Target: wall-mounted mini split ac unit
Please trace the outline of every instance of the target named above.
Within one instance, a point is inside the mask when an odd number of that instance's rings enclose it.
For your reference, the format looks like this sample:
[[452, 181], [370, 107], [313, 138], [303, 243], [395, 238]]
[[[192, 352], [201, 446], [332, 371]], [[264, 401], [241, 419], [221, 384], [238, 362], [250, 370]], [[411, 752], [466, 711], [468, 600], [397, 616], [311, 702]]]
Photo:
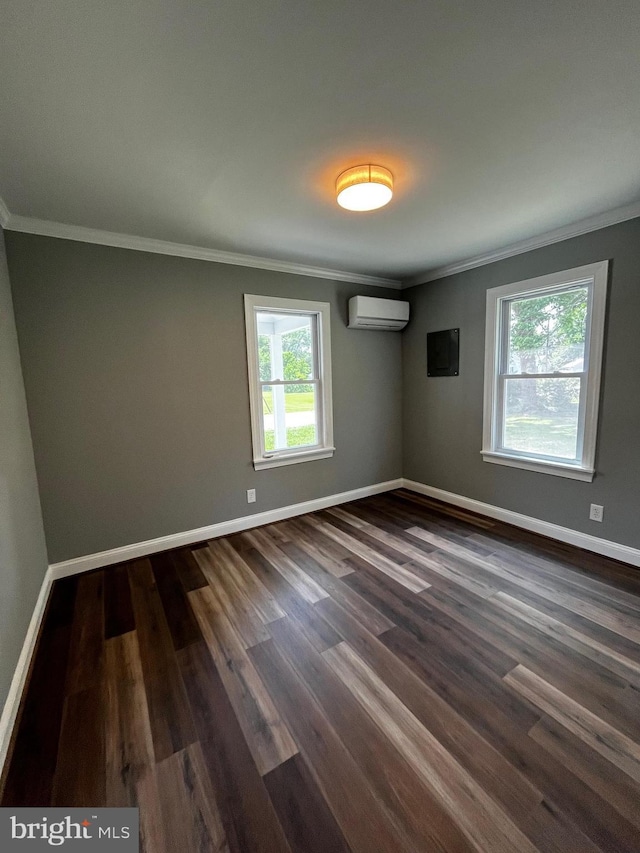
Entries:
[[397, 300], [360, 296], [354, 296], [349, 301], [349, 328], [367, 329], [372, 330], [400, 331], [407, 325], [409, 318], [409, 302]]

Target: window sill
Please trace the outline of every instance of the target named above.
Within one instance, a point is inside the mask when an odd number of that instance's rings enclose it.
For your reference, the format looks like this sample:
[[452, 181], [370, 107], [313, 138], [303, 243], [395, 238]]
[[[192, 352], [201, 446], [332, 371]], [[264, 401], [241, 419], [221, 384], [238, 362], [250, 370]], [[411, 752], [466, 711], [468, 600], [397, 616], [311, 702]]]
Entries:
[[294, 464], [326, 458], [332, 457], [335, 451], [335, 447], [324, 447], [311, 450], [307, 450], [288, 453], [275, 453], [271, 456], [256, 458], [253, 461], [255, 470], [260, 470]]
[[521, 469], [589, 482], [594, 478], [595, 470], [572, 465], [546, 461], [534, 458], [514, 456], [494, 451], [481, 451], [483, 461]]

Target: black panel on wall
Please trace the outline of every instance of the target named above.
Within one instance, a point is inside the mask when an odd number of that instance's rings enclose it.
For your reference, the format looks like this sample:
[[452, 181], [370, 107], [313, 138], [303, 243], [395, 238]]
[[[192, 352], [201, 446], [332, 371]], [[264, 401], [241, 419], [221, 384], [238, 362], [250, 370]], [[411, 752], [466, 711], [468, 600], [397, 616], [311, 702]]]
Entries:
[[447, 376], [457, 376], [459, 372], [459, 328], [427, 333], [427, 373], [428, 377]]

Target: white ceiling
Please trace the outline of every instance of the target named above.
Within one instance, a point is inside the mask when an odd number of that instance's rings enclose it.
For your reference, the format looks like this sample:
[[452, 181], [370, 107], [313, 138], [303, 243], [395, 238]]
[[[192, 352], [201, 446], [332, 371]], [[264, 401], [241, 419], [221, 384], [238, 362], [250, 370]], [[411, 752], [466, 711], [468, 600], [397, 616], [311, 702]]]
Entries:
[[[393, 278], [405, 278], [548, 231], [640, 199], [640, 1], [631, 0], [279, 0], [3, 0], [0, 33], [0, 194], [12, 214], [204, 247]], [[370, 160], [389, 167], [396, 177], [396, 193], [389, 207], [367, 214], [348, 213], [337, 206], [332, 189], [336, 175], [346, 167]]]

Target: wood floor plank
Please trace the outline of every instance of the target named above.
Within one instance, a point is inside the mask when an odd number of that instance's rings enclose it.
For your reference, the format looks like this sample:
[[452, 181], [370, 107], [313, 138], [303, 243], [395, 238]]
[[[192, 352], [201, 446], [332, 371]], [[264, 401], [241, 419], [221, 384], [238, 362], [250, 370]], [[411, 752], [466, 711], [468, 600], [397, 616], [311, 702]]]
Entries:
[[[340, 642], [341, 637], [322, 616], [315, 605], [310, 605], [302, 600], [295, 601], [288, 604], [285, 608], [290, 619], [294, 621], [305, 636], [317, 650], [322, 651]], [[272, 626], [271, 632], [272, 636], [277, 626]]]
[[[626, 698], [628, 684], [610, 670], [575, 653], [552, 636], [546, 635], [495, 604], [493, 599], [479, 602], [467, 599], [467, 605], [463, 604], [459, 591], [454, 592], [459, 601], [454, 605], [439, 593], [434, 593], [430, 590], [426, 600], [458, 619], [465, 612], [468, 618], [462, 618], [461, 623], [511, 656], [517, 661], [561, 688], [575, 700], [632, 737], [640, 736], [640, 721], [634, 707]], [[474, 614], [470, 620], [468, 614]]]
[[[394, 515], [403, 526], [405, 530], [413, 526], [418, 526], [461, 543], [470, 540], [473, 533], [491, 533], [493, 529], [486, 526], [479, 527], [468, 519], [462, 519], [445, 512], [437, 510], [434, 505], [430, 506], [415, 502], [410, 495], [404, 495], [399, 492], [387, 495], [380, 495], [371, 499], [376, 509], [380, 507], [389, 514]], [[469, 547], [475, 550], [478, 544], [469, 542]]]
[[320, 531], [346, 547], [353, 553], [368, 561], [380, 571], [388, 575], [411, 591], [416, 593], [428, 588], [429, 584], [416, 574], [404, 566], [394, 562], [376, 551], [369, 546], [331, 524], [323, 522], [318, 525]]
[[195, 551], [195, 558], [207, 580], [207, 588], [211, 590], [210, 605], [226, 616], [237, 629], [246, 648], [270, 638], [268, 631], [255, 608], [251, 606], [243, 595], [238, 595], [237, 590], [227, 583], [226, 573], [221, 564], [225, 562], [225, 557], [217, 555], [209, 547]]
[[138, 782], [144, 775], [152, 773], [155, 760], [149, 713], [137, 635], [134, 631], [109, 639], [106, 644], [105, 686], [106, 702], [106, 802], [114, 806], [135, 806], [138, 800], [137, 791]]
[[202, 638], [187, 599], [185, 591], [178, 574], [172, 552], [151, 556], [151, 563], [154, 577], [163, 607], [165, 616], [173, 642], [174, 648], [178, 650]]
[[155, 757], [159, 761], [195, 742], [196, 738], [177, 664], [171, 633], [168, 626], [149, 560], [142, 559], [132, 563], [129, 571], [130, 585], [145, 686], [148, 702]]
[[105, 640], [135, 630], [135, 624], [130, 592], [127, 567], [125, 563], [120, 565], [111, 567], [104, 571]]
[[304, 599], [313, 604], [325, 597], [329, 594], [296, 565], [270, 538], [267, 534], [259, 530], [254, 530], [244, 534], [244, 538], [252, 544], [272, 565], [276, 570], [282, 574], [285, 578]]
[[208, 548], [208, 542], [200, 543], [198, 547], [194, 546], [188, 549], [182, 549], [174, 553], [174, 564], [182, 585], [186, 593], [207, 585], [207, 581], [195, 559], [194, 553], [201, 548]]
[[[497, 605], [493, 597], [483, 599], [451, 583], [435, 585], [429, 590], [419, 596], [431, 606], [436, 607], [488, 641], [524, 663], [524, 658], [535, 660], [532, 647], [535, 646], [543, 653], [563, 655], [566, 665], [567, 655], [572, 663], [580, 659], [579, 655], [573, 653], [552, 636], [544, 633]], [[593, 661], [593, 670], [619, 688], [624, 686], [625, 680], [599, 664]], [[543, 608], [548, 616], [550, 611], [546, 608], [544, 600], [524, 594], [518, 593], [518, 600], [537, 609]], [[554, 610], [555, 618], [558, 618], [558, 611]], [[509, 593], [513, 598], [513, 589]]]
[[353, 569], [344, 562], [350, 556], [350, 552], [328, 537], [318, 536], [314, 525], [307, 523], [304, 516], [276, 525], [288, 534], [288, 541], [296, 544], [316, 561], [328, 572], [336, 577], [341, 578], [351, 573]]
[[[534, 661], [539, 657], [548, 661], [556, 660], [558, 665], [575, 667], [588, 680], [596, 682], [600, 679], [614, 690], [620, 691], [626, 687], [627, 681], [604, 666], [592, 660], [588, 661], [550, 634], [529, 623], [499, 604], [494, 596], [482, 599], [450, 583], [433, 588], [420, 596], [431, 605], [436, 606], [476, 631], [489, 634], [492, 643], [513, 649], [513, 654], [521, 662], [528, 658]], [[544, 600], [532, 597], [527, 592], [522, 595], [510, 587], [508, 595], [518, 595], [518, 600], [537, 609], [544, 608]]]
[[[491, 553], [501, 557], [507, 557], [535, 575], [549, 580], [554, 585], [559, 584], [566, 588], [572, 587], [574, 593], [599, 596], [608, 603], [614, 604], [618, 603], [629, 605], [636, 611], [640, 608], [637, 592], [637, 576], [635, 585], [630, 592], [627, 582], [622, 589], [610, 577], [615, 574], [610, 565], [600, 559], [598, 565], [599, 571], [597, 575], [589, 571], [590, 557], [587, 552], [583, 552], [580, 560], [576, 564], [575, 557], [570, 561], [541, 552], [539, 548], [519, 542], [511, 544], [498, 537], [488, 540], [484, 534], [474, 534], [469, 540], [482, 544], [492, 542]], [[603, 574], [609, 580], [602, 580]], [[618, 562], [617, 569], [622, 566]]]
[[277, 814], [293, 853], [349, 853], [350, 848], [302, 756], [298, 754], [265, 776], [264, 781]]
[[470, 722], [484, 735], [493, 731], [498, 716], [492, 718], [492, 709], [499, 709], [520, 733], [526, 734], [540, 718], [541, 714], [538, 708], [519, 694], [509, 689], [503, 680], [488, 670], [473, 666], [459, 668], [456, 661], [444, 660], [427, 646], [416, 640], [412, 635], [400, 628], [395, 628], [381, 636], [381, 641], [408, 667]]
[[155, 768], [159, 798], [159, 808], [163, 829], [162, 837], [166, 851], [219, 851], [225, 853], [229, 851], [224, 830], [206, 768], [200, 744], [196, 743], [160, 762]]
[[[442, 666], [438, 658], [404, 635], [395, 630], [386, 633], [381, 639], [438, 693], [454, 707], [496, 748], [525, 774], [527, 778], [549, 797], [599, 845], [605, 850], [635, 852], [640, 844], [640, 836], [619, 815], [608, 802], [597, 795], [548, 753], [543, 753], [527, 734], [539, 720], [540, 711], [527, 701], [524, 707], [518, 700], [518, 693], [502, 696], [498, 694], [487, 704], [486, 684], [474, 680], [468, 681], [457, 672]], [[491, 637], [494, 632], [480, 627], [472, 612], [466, 623], [482, 631], [482, 636]]]
[[436, 515], [431, 508], [428, 509], [412, 500], [412, 496], [407, 490], [395, 490], [390, 493], [383, 493], [369, 497], [362, 502], [367, 506], [371, 506], [376, 510], [380, 510], [399, 519], [407, 527], [420, 523], [427, 518], [431, 521], [442, 520], [445, 525], [450, 524], [452, 530], [462, 526], [451, 516]]
[[68, 696], [76, 692], [83, 691], [98, 687], [101, 682], [104, 645], [104, 572], [93, 572], [79, 576], [70, 645], [69, 664], [65, 693]]
[[178, 658], [202, 752], [203, 759], [223, 826], [230, 853], [292, 853], [261, 776], [256, 767], [225, 689], [209, 651], [204, 643], [186, 647], [178, 652]]
[[[376, 513], [380, 513], [385, 517], [393, 520], [406, 531], [409, 527], [430, 524], [437, 525], [439, 529], [443, 529], [437, 516], [434, 516], [433, 512], [427, 511], [408, 500], [398, 493], [390, 495], [384, 494], [372, 497], [362, 502]], [[453, 532], [464, 528], [459, 523], [445, 518], [441, 524], [449, 525], [448, 529]]]
[[[538, 629], [501, 606], [492, 598], [483, 602], [472, 601], [467, 598], [468, 604], [466, 612], [474, 615], [472, 627], [484, 636], [488, 632], [496, 646], [509, 651], [517, 661], [561, 688], [577, 701], [605, 720], [620, 728], [632, 737], [640, 737], [640, 724], [635, 705], [627, 700], [628, 682], [601, 664], [576, 653], [553, 636]], [[442, 596], [429, 591], [427, 599], [450, 612], [450, 608], [442, 604]], [[457, 590], [455, 594], [462, 603], [464, 598]]]
[[[543, 800], [543, 793], [528, 781], [478, 733], [476, 729], [455, 710], [453, 706], [417, 676], [385, 646], [384, 638], [375, 638], [352, 620], [347, 624], [349, 617], [336, 611], [335, 617], [346, 640], [415, 716], [482, 785], [491, 796], [520, 818], [527, 814]], [[491, 706], [487, 706], [487, 713], [492, 714]]]
[[477, 541], [478, 534], [474, 534], [473, 529], [451, 519], [444, 521], [441, 517], [438, 521], [433, 514], [429, 515], [424, 513], [418, 517], [406, 512], [406, 510], [398, 511], [398, 507], [388, 503], [384, 505], [376, 504], [370, 506], [367, 501], [362, 501], [349, 505], [349, 511], [375, 525], [387, 530], [418, 548], [425, 553], [432, 553], [436, 547], [422, 540], [413, 538], [407, 535], [406, 531], [413, 526], [421, 526], [440, 534], [481, 554], [488, 555], [497, 550], [497, 544], [488, 545], [483, 541]]
[[623, 678], [640, 686], [640, 663], [624, 655], [620, 654], [606, 645], [550, 616], [507, 594], [498, 592], [492, 599], [498, 605], [539, 630], [558, 640], [580, 654], [609, 669]]
[[617, 633], [567, 608], [562, 604], [553, 600], [548, 596], [544, 597], [506, 581], [500, 584], [501, 591], [534, 608], [548, 615], [603, 644], [635, 662], [640, 664], [640, 645]]
[[636, 781], [640, 781], [640, 745], [623, 734], [522, 665], [518, 666], [504, 677], [504, 681], [524, 696], [543, 711], [575, 734], [593, 749]]
[[218, 556], [218, 566], [222, 569], [225, 576], [227, 589], [233, 592], [233, 598], [244, 598], [248, 607], [253, 607], [257, 612], [259, 617], [265, 625], [286, 615], [275, 599], [252, 572], [240, 555], [233, 548], [226, 539], [221, 539], [210, 544], [210, 549], [213, 554]]
[[[308, 644], [289, 620], [281, 620], [275, 627], [274, 640], [280, 652], [297, 674], [300, 680], [309, 690], [338, 737], [342, 740], [354, 760], [364, 775], [374, 795], [407, 838], [412, 849], [427, 849], [433, 851], [468, 851], [471, 846], [448, 815], [372, 720], [362, 713], [357, 702], [320, 655]], [[378, 642], [373, 635], [369, 635], [372, 643]]]
[[496, 522], [492, 519], [443, 502], [403, 488], [394, 494], [401, 500], [405, 500], [410, 505], [421, 507], [430, 513], [435, 513], [440, 523], [447, 523], [454, 522], [454, 528], [458, 527], [454, 520], [462, 521], [466, 525], [470, 525], [485, 530], [493, 530], [496, 526]]
[[512, 853], [517, 850], [521, 853], [536, 853], [537, 849], [486, 793], [451, 755], [397, 698], [346, 642], [322, 653], [324, 657], [362, 705], [366, 711], [379, 725], [424, 782], [442, 802], [449, 813], [455, 815], [464, 833], [479, 851], [490, 853]]
[[74, 575], [54, 581], [43, 621], [43, 628], [39, 641], [43, 640], [47, 632], [72, 625], [74, 619], [79, 576]]
[[[353, 568], [351, 574], [338, 579], [325, 572], [320, 564], [316, 563], [315, 559], [302, 550], [294, 543], [289, 543], [282, 546], [288, 555], [328, 593], [328, 597], [337, 600], [365, 626], [374, 634], [379, 634], [393, 627], [393, 623], [382, 614], [347, 584], [344, 580], [353, 574]], [[328, 599], [326, 598], [321, 600], [319, 604]]]
[[518, 661], [513, 657], [472, 631], [465, 625], [431, 604], [431, 600], [425, 596], [413, 596], [391, 582], [364, 572], [359, 572], [348, 580], [349, 586], [358, 591], [394, 624], [389, 627], [399, 626], [415, 636], [421, 642], [445, 647], [448, 651], [463, 654], [471, 662], [476, 661], [487, 666], [501, 677], [512, 669]]
[[556, 583], [552, 595], [547, 583], [532, 581], [521, 577], [515, 572], [512, 562], [497, 553], [486, 559], [496, 574], [518, 585], [542, 598], [547, 599], [635, 643], [640, 645], [640, 631], [637, 611], [630, 611], [620, 604], [613, 607], [609, 604], [587, 597], [583, 593], [567, 592], [560, 583]]
[[541, 804], [529, 815], [523, 819], [521, 827], [535, 847], [544, 853], [602, 853], [603, 849], [595, 843], [560, 809], [552, 802], [544, 799]]
[[111, 807], [138, 807], [140, 811], [140, 825], [141, 847], [144, 853], [169, 853], [164, 843], [159, 802], [159, 793], [155, 769], [154, 744], [137, 633], [134, 631], [111, 638], [106, 642], [105, 657], [105, 686], [106, 702], [105, 725], [105, 779], [106, 795], [104, 805]]
[[351, 515], [366, 522], [379, 530], [391, 535], [396, 539], [415, 550], [422, 555], [427, 555], [438, 549], [428, 543], [406, 535], [406, 529], [414, 525], [406, 519], [386, 511], [378, 506], [364, 505], [364, 501], [357, 504], [348, 504], [348, 510]]
[[190, 601], [201, 631], [232, 704], [250, 750], [260, 774], [264, 775], [296, 754], [298, 747], [286, 725], [277, 711], [263, 683], [246, 653], [242, 640], [224, 613], [216, 612], [214, 598], [210, 589], [200, 589], [189, 593]]
[[457, 544], [418, 528], [410, 528], [407, 532], [439, 546], [442, 550], [461, 558], [489, 573], [506, 580], [543, 598], [548, 598], [574, 612], [640, 645], [640, 629], [631, 616], [610, 610], [605, 607], [583, 600], [579, 596], [563, 592], [556, 588], [551, 591], [542, 583], [533, 581], [522, 575], [514, 563], [494, 554], [484, 558]]
[[298, 593], [249, 542], [249, 548], [243, 550], [243, 557], [253, 572], [270, 591], [286, 614], [298, 624], [311, 643], [321, 651], [338, 643], [341, 639], [316, 610], [314, 605], [310, 604], [303, 598]]
[[481, 597], [487, 598], [492, 596], [498, 591], [499, 587], [488, 573], [478, 572], [476, 567], [470, 565], [463, 560], [442, 550], [436, 550], [426, 557], [421, 559], [419, 566], [423, 573], [426, 571], [432, 585], [436, 585], [440, 577], [457, 585]]
[[289, 724], [314, 775], [316, 781], [353, 853], [396, 853], [414, 851], [413, 847], [399, 828], [395, 826], [385, 809], [372, 792], [365, 777], [305, 686], [271, 640], [254, 647], [250, 653], [281, 712]]
[[284, 609], [283, 603], [289, 600], [292, 596], [296, 596], [298, 600], [306, 600], [299, 592], [263, 555], [258, 548], [241, 533], [229, 538], [233, 548], [239, 552], [254, 574]]
[[340, 510], [339, 506], [329, 509], [320, 511], [315, 514], [316, 523], [321, 530], [321, 524], [327, 524], [331, 527], [341, 531], [349, 536], [351, 540], [355, 540], [374, 551], [376, 555], [381, 556], [401, 566], [410, 561], [404, 551], [398, 548], [390, 541], [390, 537], [385, 535], [385, 531], [368, 528], [364, 522], [354, 517], [348, 518], [335, 513]]
[[613, 807], [631, 823], [640, 829], [640, 784], [635, 781], [593, 750], [582, 740], [552, 718], [544, 717], [529, 731], [529, 736], [546, 751], [552, 754], [566, 767], [602, 797], [610, 802]]
[[402, 538], [363, 519], [360, 515], [355, 515], [337, 506], [326, 511], [328, 515], [335, 516], [347, 524], [365, 532], [372, 538], [393, 548], [411, 562], [425, 565], [427, 568], [432, 564], [425, 552], [411, 542], [409, 537]]
[[[106, 801], [105, 746], [105, 695], [103, 683], [95, 687], [74, 692], [66, 699], [61, 729], [57, 763], [53, 781], [52, 806], [70, 807], [98, 807]], [[83, 734], [81, 741], [78, 736], [80, 730]]]

